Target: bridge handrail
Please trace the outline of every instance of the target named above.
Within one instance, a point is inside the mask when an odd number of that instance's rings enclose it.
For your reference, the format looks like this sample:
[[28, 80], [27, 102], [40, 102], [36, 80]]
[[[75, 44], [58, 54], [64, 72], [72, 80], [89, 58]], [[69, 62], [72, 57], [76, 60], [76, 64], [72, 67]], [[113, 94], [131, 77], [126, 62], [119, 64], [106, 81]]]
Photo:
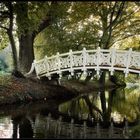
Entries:
[[[43, 59], [36, 61], [35, 59], [34, 62], [33, 61], [31, 69], [27, 74], [27, 75], [31, 74], [35, 68], [35, 70], [38, 77], [38, 79], [41, 75], [42, 74], [48, 76], [46, 77], [52, 76], [50, 75], [56, 73], [60, 75], [61, 75], [62, 71], [66, 71], [64, 70], [70, 71], [72, 75], [75, 69], [78, 69], [77, 66], [86, 74], [87, 69], [89, 69], [91, 68], [96, 70], [98, 75], [99, 75], [100, 69], [107, 69], [111, 72], [111, 76], [113, 74], [114, 70], [122, 70], [125, 74], [126, 77], [130, 71], [131, 72], [132, 72], [140, 74], [140, 52], [132, 51], [132, 47], [128, 50], [116, 50], [115, 48], [107, 49], [102, 49], [99, 47], [95, 50], [86, 50], [86, 48], [83, 48], [83, 50], [77, 51], [68, 50], [70, 51], [66, 53], [59, 54], [59, 51], [57, 54], [50, 57], [45, 56]], [[133, 67], [135, 67], [135, 69], [129, 69]], [[117, 67], [115, 65], [121, 65]], [[78, 65], [76, 63], [77, 61]]]

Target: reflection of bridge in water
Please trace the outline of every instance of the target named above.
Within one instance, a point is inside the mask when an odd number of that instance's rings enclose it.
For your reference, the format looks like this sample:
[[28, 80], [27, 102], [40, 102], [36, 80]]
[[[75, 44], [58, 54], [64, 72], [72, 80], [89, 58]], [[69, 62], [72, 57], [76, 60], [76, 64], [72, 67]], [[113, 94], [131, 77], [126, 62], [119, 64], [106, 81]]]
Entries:
[[49, 57], [46, 56], [42, 59], [38, 61], [34, 60], [30, 71], [27, 75], [31, 74], [35, 69], [36, 74], [38, 78], [45, 76], [49, 78], [50, 80], [53, 75], [59, 75], [60, 77], [67, 72], [74, 76], [74, 72], [79, 72], [79, 70], [83, 72], [86, 75], [90, 75], [94, 69], [96, 71], [97, 75], [99, 75], [101, 70], [109, 70], [112, 76], [114, 71], [120, 71], [124, 72], [126, 77], [129, 73], [133, 73], [140, 74], [140, 52], [132, 51], [132, 49], [126, 50], [116, 50], [113, 48], [109, 50], [105, 49], [100, 49], [98, 46], [97, 50], [86, 50], [84, 47], [82, 51], [74, 51], [74, 53], [71, 49], [69, 52], [62, 54], [57, 53], [57, 55]]
[[42, 123], [36, 123], [38, 122], [36, 119], [35, 123], [32, 123], [32, 126], [34, 131], [34, 135], [38, 135], [37, 133], [44, 135], [44, 138], [67, 138], [81, 139], [102, 138], [129, 138], [130, 133], [129, 132], [127, 121], [125, 123], [124, 127], [122, 128], [115, 127], [113, 124], [113, 122], [111, 122], [111, 124], [109, 128], [102, 128], [98, 122], [92, 126], [88, 126], [85, 120], [83, 123], [84, 124], [75, 124], [73, 119], [72, 118], [70, 123], [62, 121], [62, 117], [60, 115], [59, 119], [56, 120], [52, 118], [50, 114], [47, 116]]

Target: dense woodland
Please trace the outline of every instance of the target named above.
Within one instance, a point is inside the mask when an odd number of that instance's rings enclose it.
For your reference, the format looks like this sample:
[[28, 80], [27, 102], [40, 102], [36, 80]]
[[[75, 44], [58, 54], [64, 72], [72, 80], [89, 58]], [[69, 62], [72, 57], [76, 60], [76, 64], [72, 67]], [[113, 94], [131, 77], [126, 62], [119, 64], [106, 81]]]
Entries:
[[[1, 50], [8, 46], [10, 44], [12, 51], [13, 70], [21, 71], [24, 74], [28, 72], [34, 59], [39, 59], [45, 56], [45, 55], [50, 56], [55, 54], [58, 52], [62, 53], [70, 50], [68, 49], [76, 50], [80, 50], [84, 47], [88, 49], [95, 49], [99, 47], [106, 49], [113, 47], [123, 49], [133, 48], [133, 50], [140, 50], [140, 35], [140, 3], [138, 2], [121, 1], [99, 2], [93, 1], [95, 2], [69, 2], [49, 1], [41, 2], [37, 1], [15, 2], [11, 1], [7, 2], [0, 2], [0, 41], [1, 39], [0, 46]], [[101, 83], [105, 78], [105, 71], [101, 76]]]

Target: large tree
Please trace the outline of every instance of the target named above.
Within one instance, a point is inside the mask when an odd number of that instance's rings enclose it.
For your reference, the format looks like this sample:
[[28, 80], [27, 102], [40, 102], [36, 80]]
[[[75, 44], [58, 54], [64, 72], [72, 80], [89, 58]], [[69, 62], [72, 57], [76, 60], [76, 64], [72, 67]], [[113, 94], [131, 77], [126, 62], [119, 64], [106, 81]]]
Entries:
[[19, 55], [20, 71], [22, 71], [24, 73], [29, 71], [32, 63], [34, 59], [34, 53], [33, 46], [36, 35], [46, 28], [46, 27], [50, 25], [50, 24], [53, 20], [53, 15], [54, 15], [53, 11], [57, 5], [57, 2], [17, 2], [15, 6], [16, 20], [18, 29], [19, 47]]
[[[56, 6], [57, 6], [57, 2], [31, 2], [28, 1], [24, 2], [1, 2], [1, 7], [4, 9], [1, 11], [0, 17], [1, 15], [1, 20], [3, 24], [0, 25], [1, 28], [5, 29], [9, 37], [10, 42], [12, 47], [13, 52], [13, 56], [14, 60], [15, 70], [18, 70], [24, 73], [28, 72], [30, 70], [32, 62], [33, 62], [34, 58], [34, 51], [33, 47], [34, 43], [34, 40], [37, 34], [44, 30], [45, 28], [51, 24], [57, 15], [54, 11]], [[19, 43], [19, 60], [18, 58], [17, 60], [17, 55], [14, 37], [13, 32], [13, 30], [14, 24], [17, 28], [16, 32], [18, 37]], [[7, 26], [7, 22], [9, 19], [9, 24], [8, 28], [4, 26]], [[19, 68], [18, 66], [17, 61], [18, 60], [19, 64]], [[13, 23], [15, 20], [15, 24]], [[16, 18], [16, 19], [14, 18], [15, 16]]]

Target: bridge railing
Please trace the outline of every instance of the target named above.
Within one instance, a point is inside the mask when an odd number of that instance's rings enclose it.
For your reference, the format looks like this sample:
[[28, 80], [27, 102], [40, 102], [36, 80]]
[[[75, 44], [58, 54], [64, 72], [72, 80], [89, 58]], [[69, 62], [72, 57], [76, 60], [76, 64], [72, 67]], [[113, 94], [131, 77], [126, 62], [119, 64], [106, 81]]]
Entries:
[[59, 74], [61, 77], [62, 72], [67, 71], [68, 71], [73, 75], [75, 70], [81, 70], [86, 74], [88, 69], [95, 69], [97, 73], [98, 76], [99, 74], [101, 69], [106, 69], [110, 71], [112, 75], [115, 70], [119, 70], [124, 72], [125, 74], [125, 76], [127, 76], [129, 72], [136, 73], [140, 74], [140, 52], [138, 52], [132, 51], [131, 47], [129, 50], [116, 50], [115, 48], [109, 49], [100, 49], [99, 47], [95, 50], [86, 50], [86, 48], [82, 48], [84, 49], [80, 51], [74, 51], [74, 53], [71, 49], [69, 52], [62, 54], [57, 53], [55, 56], [48, 57], [46, 56], [42, 59], [38, 61], [34, 60], [32, 67], [29, 73], [27, 74], [30, 74], [35, 68], [36, 73], [38, 77], [44, 76], [51, 77], [52, 74]]

